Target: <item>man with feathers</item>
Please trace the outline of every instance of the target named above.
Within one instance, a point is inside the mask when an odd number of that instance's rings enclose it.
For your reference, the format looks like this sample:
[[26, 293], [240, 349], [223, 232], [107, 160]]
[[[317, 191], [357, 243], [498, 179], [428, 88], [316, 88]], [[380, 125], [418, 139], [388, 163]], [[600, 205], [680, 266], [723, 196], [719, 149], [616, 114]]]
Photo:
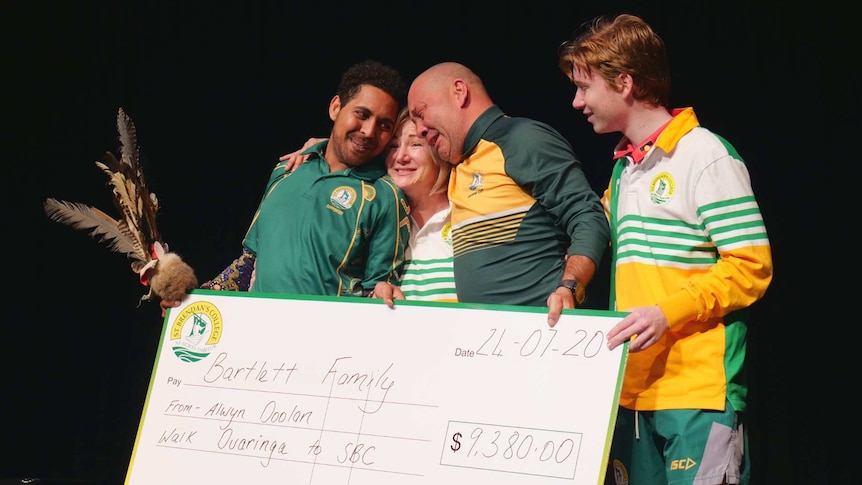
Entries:
[[[379, 281], [398, 281], [403, 265], [406, 246], [409, 236], [409, 207], [400, 189], [388, 178], [381, 155], [393, 136], [397, 113], [406, 100], [406, 84], [396, 69], [372, 60], [357, 63], [344, 72], [328, 107], [333, 126], [328, 140], [308, 148], [309, 161], [289, 171], [284, 161], [276, 165], [243, 243], [242, 255], [200, 288], [295, 294], [368, 296]], [[132, 269], [150, 290], [141, 300], [159, 299], [163, 316], [167, 308], [178, 306], [189, 291], [199, 286], [193, 271], [176, 253], [169, 252], [155, 224], [159, 201], [146, 187], [140, 164], [135, 125], [121, 108], [118, 115], [121, 159], [108, 152], [97, 165], [108, 177], [119, 219], [89, 205], [49, 198], [43, 206], [50, 219], [87, 231], [90, 236], [132, 260]]]

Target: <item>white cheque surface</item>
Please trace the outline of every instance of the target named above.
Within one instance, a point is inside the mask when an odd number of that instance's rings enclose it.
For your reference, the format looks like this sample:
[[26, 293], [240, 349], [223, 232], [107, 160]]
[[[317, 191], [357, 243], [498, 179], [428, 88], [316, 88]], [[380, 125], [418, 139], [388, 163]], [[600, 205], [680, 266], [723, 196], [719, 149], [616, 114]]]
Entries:
[[375, 484], [599, 484], [603, 477], [625, 360], [623, 347], [608, 351], [606, 333], [624, 314], [592, 311], [566, 313], [553, 329], [546, 324], [546, 309], [400, 302], [393, 311], [378, 300], [319, 298], [299, 299], [197, 290], [167, 317], [126, 481], [132, 485], [175, 484]]

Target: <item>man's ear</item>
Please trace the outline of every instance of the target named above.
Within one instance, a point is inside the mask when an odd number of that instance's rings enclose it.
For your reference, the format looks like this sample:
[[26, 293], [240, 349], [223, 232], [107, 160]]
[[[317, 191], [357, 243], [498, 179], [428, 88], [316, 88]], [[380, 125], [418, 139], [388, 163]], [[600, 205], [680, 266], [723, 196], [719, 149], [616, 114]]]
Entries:
[[463, 107], [467, 104], [467, 100], [469, 95], [469, 88], [466, 82], [460, 79], [456, 79], [453, 83], [451, 87], [451, 91], [453, 95], [458, 102], [459, 107]]
[[630, 74], [626, 73], [620, 73], [617, 78], [617, 88], [621, 94], [626, 95], [632, 94], [633, 86], [633, 79]]
[[335, 95], [330, 101], [329, 110], [329, 115], [331, 120], [334, 122], [341, 108], [341, 101], [339, 96]]

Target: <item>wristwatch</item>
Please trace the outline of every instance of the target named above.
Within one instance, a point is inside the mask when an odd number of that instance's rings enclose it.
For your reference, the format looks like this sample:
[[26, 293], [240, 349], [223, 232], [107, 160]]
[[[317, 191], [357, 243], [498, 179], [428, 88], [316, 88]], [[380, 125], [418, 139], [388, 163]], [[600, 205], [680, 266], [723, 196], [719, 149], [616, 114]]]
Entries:
[[571, 292], [575, 302], [579, 306], [584, 303], [586, 297], [585, 288], [580, 282], [574, 279], [567, 279], [561, 281], [557, 288], [563, 287], [569, 289]]

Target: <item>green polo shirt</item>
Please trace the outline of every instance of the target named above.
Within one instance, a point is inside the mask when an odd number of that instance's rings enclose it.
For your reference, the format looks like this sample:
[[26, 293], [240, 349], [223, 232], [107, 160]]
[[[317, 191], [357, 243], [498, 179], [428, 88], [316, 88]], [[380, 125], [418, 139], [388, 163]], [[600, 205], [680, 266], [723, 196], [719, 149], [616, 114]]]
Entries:
[[409, 237], [408, 205], [402, 192], [386, 174], [382, 160], [375, 159], [360, 167], [331, 172], [323, 156], [327, 141], [307, 149], [312, 156], [292, 172], [285, 172], [284, 163], [277, 164], [269, 180], [266, 191], [242, 244], [256, 256], [255, 278], [250, 291], [259, 292], [340, 296], [345, 295], [360, 296], [364, 290], [370, 290], [380, 281], [398, 282], [403, 267], [404, 253]]

